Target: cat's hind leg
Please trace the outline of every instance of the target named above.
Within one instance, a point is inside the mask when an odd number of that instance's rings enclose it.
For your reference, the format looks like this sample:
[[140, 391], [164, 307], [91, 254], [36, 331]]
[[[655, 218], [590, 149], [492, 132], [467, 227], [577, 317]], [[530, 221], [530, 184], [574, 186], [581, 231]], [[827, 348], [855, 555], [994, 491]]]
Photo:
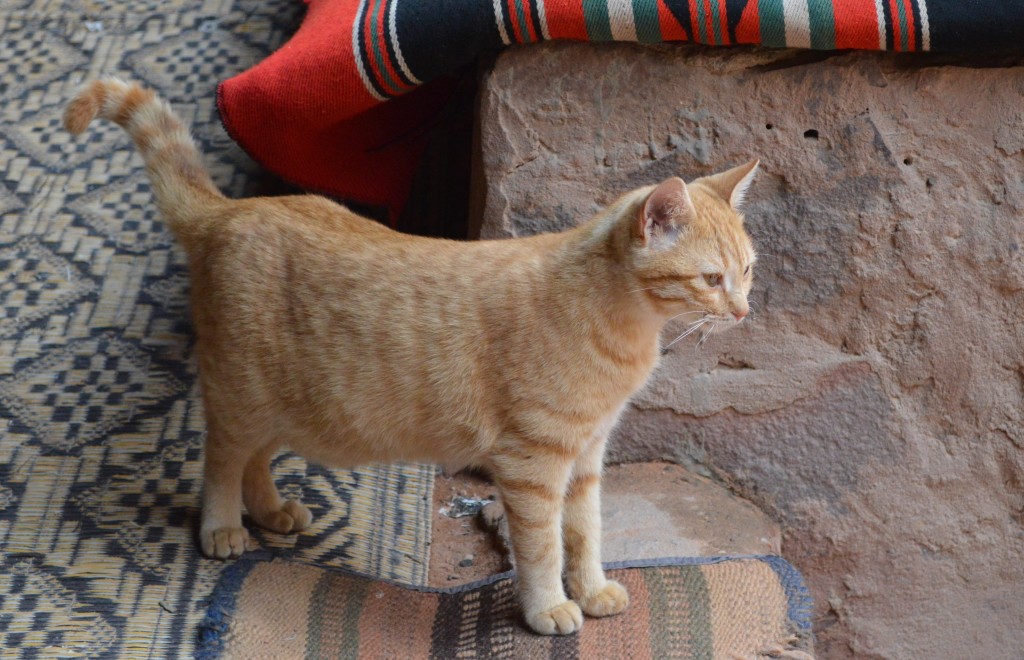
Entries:
[[311, 523], [312, 517], [309, 509], [296, 500], [284, 500], [280, 495], [273, 480], [270, 470], [270, 463], [277, 449], [277, 444], [270, 444], [257, 451], [246, 463], [243, 475], [242, 494], [246, 510], [256, 523], [268, 530], [282, 534], [299, 532]]

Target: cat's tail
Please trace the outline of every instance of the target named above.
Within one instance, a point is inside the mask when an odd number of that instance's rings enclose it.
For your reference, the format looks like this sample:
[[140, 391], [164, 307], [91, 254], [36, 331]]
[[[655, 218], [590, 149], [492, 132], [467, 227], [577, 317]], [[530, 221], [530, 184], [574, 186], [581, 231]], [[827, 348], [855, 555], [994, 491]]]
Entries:
[[175, 235], [187, 245], [204, 229], [204, 219], [212, 215], [213, 207], [227, 201], [214, 184], [188, 129], [166, 101], [158, 97], [154, 91], [114, 78], [104, 78], [86, 84], [68, 105], [64, 115], [64, 126], [74, 135], [82, 133], [96, 116], [115, 122], [128, 132], [142, 155], [153, 186], [156, 203]]

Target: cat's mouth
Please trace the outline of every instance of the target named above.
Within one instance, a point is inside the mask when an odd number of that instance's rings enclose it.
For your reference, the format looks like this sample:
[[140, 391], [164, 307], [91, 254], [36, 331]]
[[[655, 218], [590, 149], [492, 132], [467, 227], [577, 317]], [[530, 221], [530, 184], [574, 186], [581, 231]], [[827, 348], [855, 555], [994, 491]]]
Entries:
[[684, 331], [662, 347], [662, 354], [666, 354], [672, 346], [689, 336], [697, 336], [697, 347], [702, 346], [712, 334], [717, 334], [733, 328], [742, 322], [742, 318], [738, 319], [732, 314], [715, 314], [705, 311], [683, 312], [674, 319], [689, 314], [701, 314], [700, 318], [690, 321]]
[[728, 330], [740, 325], [743, 319], [738, 319], [729, 313], [728, 315], [709, 315], [705, 317], [707, 321], [703, 329], [705, 334], [717, 334]]

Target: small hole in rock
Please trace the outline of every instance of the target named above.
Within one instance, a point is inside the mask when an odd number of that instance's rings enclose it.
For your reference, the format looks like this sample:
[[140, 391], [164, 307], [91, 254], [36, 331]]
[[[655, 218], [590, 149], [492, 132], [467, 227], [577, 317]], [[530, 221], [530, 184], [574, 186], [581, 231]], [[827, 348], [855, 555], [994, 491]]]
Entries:
[[912, 157], [907, 156], [909, 157], [904, 158], [903, 163], [906, 165], [910, 165], [914, 162], [913, 161]]
[[815, 129], [809, 129], [803, 133], [803, 137], [810, 139], [819, 139], [819, 132]]
[[774, 127], [775, 126], [771, 123], [767, 123], [764, 127], [768, 130], [772, 130]]

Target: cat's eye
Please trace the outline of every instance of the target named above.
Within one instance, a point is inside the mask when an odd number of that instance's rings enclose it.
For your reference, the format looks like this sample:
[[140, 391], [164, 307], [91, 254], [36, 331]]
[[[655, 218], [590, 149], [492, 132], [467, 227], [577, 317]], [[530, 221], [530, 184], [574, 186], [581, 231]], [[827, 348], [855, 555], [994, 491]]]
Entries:
[[744, 276], [748, 275], [750, 271], [750, 265], [747, 265], [745, 268], [744, 272]]
[[708, 286], [715, 287], [720, 286], [722, 279], [722, 275], [717, 273], [710, 273], [708, 274], [704, 274], [704, 278]]

